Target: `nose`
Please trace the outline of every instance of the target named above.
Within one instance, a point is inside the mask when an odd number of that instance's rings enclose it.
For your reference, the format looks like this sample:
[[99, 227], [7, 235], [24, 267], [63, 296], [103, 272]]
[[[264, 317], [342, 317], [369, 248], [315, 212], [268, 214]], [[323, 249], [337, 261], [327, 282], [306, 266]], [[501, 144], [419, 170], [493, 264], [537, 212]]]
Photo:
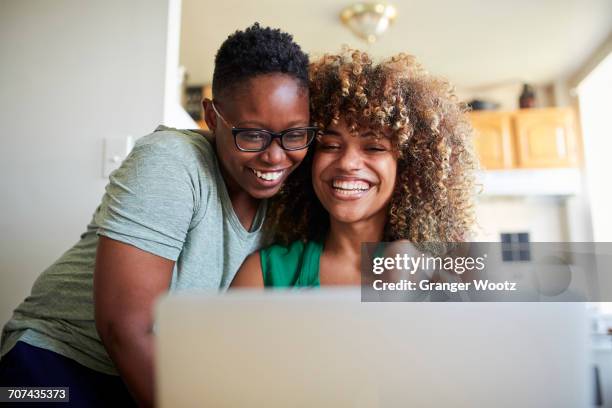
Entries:
[[359, 150], [359, 149], [349, 146], [341, 151], [337, 161], [337, 167], [343, 170], [348, 171], [360, 170], [363, 166], [363, 158]]
[[261, 160], [270, 165], [276, 165], [283, 162], [286, 158], [286, 154], [285, 150], [281, 146], [279, 138], [272, 141], [272, 142], [260, 156]]

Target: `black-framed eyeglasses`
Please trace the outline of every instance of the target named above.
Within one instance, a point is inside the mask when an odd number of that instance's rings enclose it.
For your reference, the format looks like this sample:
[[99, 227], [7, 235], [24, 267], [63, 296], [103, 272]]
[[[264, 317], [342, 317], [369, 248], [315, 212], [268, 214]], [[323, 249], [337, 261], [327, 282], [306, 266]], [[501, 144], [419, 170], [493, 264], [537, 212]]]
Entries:
[[265, 129], [251, 128], [237, 128], [230, 124], [219, 112], [213, 102], [211, 102], [213, 109], [217, 115], [230, 129], [234, 139], [236, 147], [241, 151], [246, 152], [260, 152], [266, 150], [275, 138], [279, 138], [281, 146], [284, 150], [291, 151], [301, 150], [307, 148], [312, 142], [320, 129], [312, 126], [306, 127], [290, 128], [277, 133]]

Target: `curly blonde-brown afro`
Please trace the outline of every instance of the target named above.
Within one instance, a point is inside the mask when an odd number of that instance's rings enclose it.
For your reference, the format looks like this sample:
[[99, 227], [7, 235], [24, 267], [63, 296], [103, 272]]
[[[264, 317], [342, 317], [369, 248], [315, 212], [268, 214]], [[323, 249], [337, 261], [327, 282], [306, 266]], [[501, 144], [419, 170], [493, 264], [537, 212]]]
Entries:
[[[396, 185], [388, 207], [388, 214], [384, 235], [386, 241], [404, 239], [415, 243], [426, 242], [461, 242], [467, 240], [473, 223], [474, 171], [477, 165], [472, 146], [472, 128], [465, 114], [466, 106], [458, 101], [449, 83], [428, 74], [411, 55], [399, 54], [376, 65], [364, 51], [346, 49], [338, 55], [326, 55], [310, 64], [310, 93], [312, 121], [318, 126], [324, 128], [343, 119], [352, 132], [362, 129], [370, 129], [383, 137], [390, 137], [398, 159]], [[324, 240], [329, 228], [329, 215], [319, 202], [312, 186], [310, 170], [315, 149], [311, 148], [304, 161], [289, 178], [280, 193], [270, 202], [267, 227], [274, 242], [286, 244], [295, 240]]]

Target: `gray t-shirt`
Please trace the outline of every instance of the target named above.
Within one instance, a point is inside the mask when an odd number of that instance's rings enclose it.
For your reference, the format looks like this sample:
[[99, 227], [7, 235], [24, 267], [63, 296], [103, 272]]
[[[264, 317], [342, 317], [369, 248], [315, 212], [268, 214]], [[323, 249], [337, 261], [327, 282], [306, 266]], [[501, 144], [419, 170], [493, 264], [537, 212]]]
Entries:
[[80, 241], [40, 275], [33, 287], [31, 293], [15, 311], [10, 321], [5, 325], [2, 335], [1, 355], [5, 354], [19, 341], [56, 352], [95, 370], [109, 374], [118, 374], [100, 340], [94, 323], [93, 276], [98, 235], [102, 235], [176, 262], [173, 273], [170, 290], [195, 289], [226, 289], [245, 257], [261, 246], [261, 227], [264, 219], [266, 203], [262, 202], [255, 218], [251, 231], [245, 230], [234, 211], [212, 146], [203, 136], [194, 132], [160, 127], [152, 134], [141, 138], [119, 169], [112, 173], [103, 198]]

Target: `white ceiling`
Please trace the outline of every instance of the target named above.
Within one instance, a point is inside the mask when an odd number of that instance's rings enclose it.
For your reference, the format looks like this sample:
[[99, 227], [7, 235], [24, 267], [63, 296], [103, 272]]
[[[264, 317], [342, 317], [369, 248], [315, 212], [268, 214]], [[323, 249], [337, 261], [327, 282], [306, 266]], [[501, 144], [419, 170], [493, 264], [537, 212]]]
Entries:
[[515, 81], [526, 81], [541, 84], [563, 79], [574, 72], [612, 32], [612, 0], [436, 0], [424, 1], [397, 0], [392, 2], [398, 10], [397, 20], [377, 44], [369, 45], [353, 36], [340, 22], [338, 16], [341, 9], [352, 1], [316, 0], [303, 1], [277, 0], [250, 1], [232, 0], [183, 0], [183, 13], [180, 63], [187, 68], [190, 83], [209, 83], [212, 77], [213, 61], [217, 48], [230, 33], [258, 21], [263, 25], [278, 27], [293, 34], [297, 42], [313, 57], [326, 52], [336, 52], [345, 44], [367, 50], [376, 58], [385, 57], [400, 52], [407, 52], [416, 56], [431, 73], [444, 76], [460, 87], [475, 87]]

